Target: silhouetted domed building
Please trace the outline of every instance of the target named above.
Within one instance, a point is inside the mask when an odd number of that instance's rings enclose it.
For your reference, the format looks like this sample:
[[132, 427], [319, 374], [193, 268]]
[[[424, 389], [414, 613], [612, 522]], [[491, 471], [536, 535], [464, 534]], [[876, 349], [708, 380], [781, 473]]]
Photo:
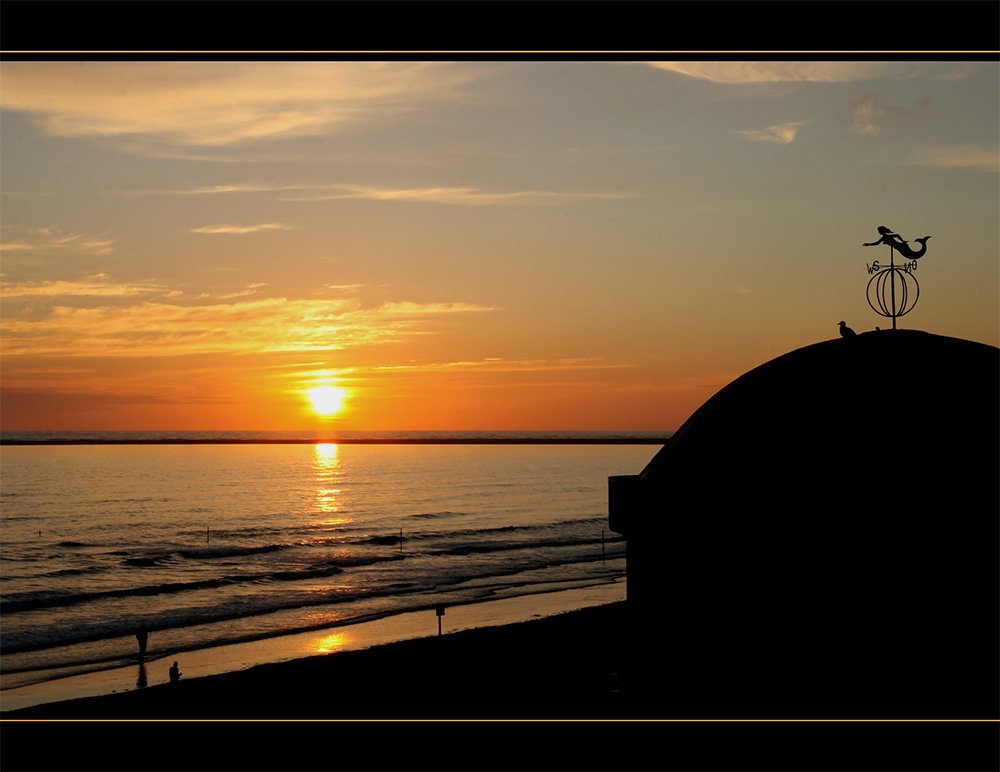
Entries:
[[627, 687], [665, 717], [978, 718], [998, 716], [998, 656], [1000, 465], [1000, 350], [992, 346], [915, 331], [897, 330], [868, 333], [806, 346], [765, 363], [724, 387], [691, 416], [639, 475], [609, 478], [610, 528], [626, 536], [631, 649]]

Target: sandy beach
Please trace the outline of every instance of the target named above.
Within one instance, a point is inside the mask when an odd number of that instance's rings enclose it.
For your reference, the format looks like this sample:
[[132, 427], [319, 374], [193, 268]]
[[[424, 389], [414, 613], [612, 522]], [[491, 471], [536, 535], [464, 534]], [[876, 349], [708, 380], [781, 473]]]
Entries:
[[[4, 719], [201, 720], [309, 720], [602, 719], [623, 717], [619, 634], [624, 604], [617, 603], [520, 623], [435, 635], [358, 650], [305, 656], [285, 662], [259, 665], [241, 671], [191, 678], [182, 663], [183, 676], [178, 683], [165, 682], [167, 663], [158, 663], [155, 672], [163, 676], [141, 689], [54, 702], [3, 712]], [[548, 697], [524, 700], [524, 683]], [[437, 624], [431, 611], [427, 627]], [[338, 634], [335, 627], [327, 637]]]
[[882, 722], [700, 721], [698, 715], [679, 720], [667, 694], [654, 703], [631, 700], [628, 680], [642, 675], [628, 672], [625, 603], [617, 602], [520, 623], [481, 628], [251, 667], [241, 671], [153, 685], [127, 692], [42, 705], [3, 713], [3, 769], [35, 769], [439, 769], [996, 769], [997, 722]]
[[[476, 628], [492, 628], [565, 613], [574, 610], [619, 603], [625, 600], [624, 582], [540, 593], [444, 607], [442, 616], [438, 617], [434, 608], [390, 615], [382, 618], [242, 643], [215, 646], [173, 654], [158, 651], [155, 634], [144, 658], [120, 667], [61, 677], [57, 670], [43, 683], [31, 683], [31, 674], [6, 673], [3, 678], [3, 690], [0, 694], [0, 710], [6, 718], [25, 708], [42, 708], [55, 714], [82, 698], [108, 696], [143, 690], [168, 682], [169, 666], [177, 659], [184, 684], [212, 676], [242, 672], [261, 666], [363, 650], [414, 639], [451, 635]], [[261, 719], [285, 717], [284, 708], [264, 704], [253, 717]], [[410, 718], [421, 718], [418, 705], [413, 705]], [[620, 635], [621, 630], [605, 630], [603, 636]], [[183, 712], [168, 717], [182, 720], [189, 717]]]
[[[137, 665], [4, 692], [2, 761], [4, 770], [160, 769], [164, 770], [425, 769], [571, 769], [575, 770], [762, 769], [995, 770], [1000, 728], [998, 722], [824, 721], [730, 719], [724, 714], [680, 704], [668, 694], [650, 695], [636, 688], [644, 676], [630, 668], [625, 588], [612, 585], [451, 607], [439, 621], [432, 609], [361, 624], [178, 655], [183, 676], [174, 684], [166, 676], [172, 657], [146, 656], [147, 686], [136, 687]], [[724, 712], [725, 695], [717, 696]]]

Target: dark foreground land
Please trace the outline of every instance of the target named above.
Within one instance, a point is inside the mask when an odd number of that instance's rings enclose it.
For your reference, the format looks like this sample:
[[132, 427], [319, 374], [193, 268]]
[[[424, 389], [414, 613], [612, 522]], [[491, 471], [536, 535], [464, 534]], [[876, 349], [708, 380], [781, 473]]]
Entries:
[[705, 716], [687, 714], [667, 693], [638, 699], [632, 683], [643, 674], [630, 672], [623, 602], [508, 626], [481, 629], [262, 666], [240, 672], [152, 686], [142, 690], [34, 707], [3, 713], [2, 770], [303, 770], [309, 769], [450, 770], [572, 769], [577, 770], [752, 769], [997, 770], [1000, 725], [995, 722], [916, 722], [794, 721], [701, 721]]
[[140, 690], [36, 706], [4, 713], [3, 718], [135, 720], [139, 719], [310, 720], [319, 719], [364, 720], [543, 719], [620, 718], [628, 714], [619, 673], [623, 604], [613, 604], [513, 625], [465, 631], [353, 651], [313, 656], [290, 662], [258, 666], [244, 671], [156, 685]]

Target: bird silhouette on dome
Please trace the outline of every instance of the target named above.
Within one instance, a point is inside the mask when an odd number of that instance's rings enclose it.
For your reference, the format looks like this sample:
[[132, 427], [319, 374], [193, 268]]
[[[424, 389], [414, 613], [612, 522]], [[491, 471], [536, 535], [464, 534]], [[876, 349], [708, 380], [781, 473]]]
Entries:
[[849, 327], [847, 327], [845, 321], [839, 321], [840, 332], [841, 336], [845, 338], [851, 338], [857, 335], [855, 331]]

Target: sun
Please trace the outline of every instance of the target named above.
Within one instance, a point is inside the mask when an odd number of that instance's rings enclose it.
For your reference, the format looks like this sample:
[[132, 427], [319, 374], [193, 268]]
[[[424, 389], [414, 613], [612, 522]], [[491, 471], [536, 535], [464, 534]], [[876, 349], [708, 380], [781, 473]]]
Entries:
[[337, 413], [342, 409], [344, 398], [344, 391], [338, 387], [328, 386], [321, 386], [306, 391], [314, 409], [319, 415], [332, 415]]

